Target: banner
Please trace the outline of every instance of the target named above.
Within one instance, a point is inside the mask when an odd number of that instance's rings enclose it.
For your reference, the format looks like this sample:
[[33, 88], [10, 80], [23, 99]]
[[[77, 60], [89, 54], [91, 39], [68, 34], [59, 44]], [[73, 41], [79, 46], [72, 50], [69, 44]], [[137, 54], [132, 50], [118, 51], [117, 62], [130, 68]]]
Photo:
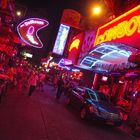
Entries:
[[63, 12], [62, 18], [61, 19], [61, 23], [62, 23], [75, 28], [79, 28], [79, 26], [81, 18], [81, 14], [78, 12], [74, 10], [70, 9], [65, 9]]

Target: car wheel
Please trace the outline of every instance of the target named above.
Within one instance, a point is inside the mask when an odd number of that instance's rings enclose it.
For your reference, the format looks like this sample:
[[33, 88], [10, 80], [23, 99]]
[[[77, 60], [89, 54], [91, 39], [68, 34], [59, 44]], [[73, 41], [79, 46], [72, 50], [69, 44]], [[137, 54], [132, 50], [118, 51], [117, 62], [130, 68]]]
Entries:
[[82, 119], [86, 119], [87, 117], [87, 111], [85, 107], [83, 107], [80, 112], [80, 118]]
[[70, 97], [67, 97], [65, 103], [66, 105], [70, 105], [71, 104], [71, 100]]

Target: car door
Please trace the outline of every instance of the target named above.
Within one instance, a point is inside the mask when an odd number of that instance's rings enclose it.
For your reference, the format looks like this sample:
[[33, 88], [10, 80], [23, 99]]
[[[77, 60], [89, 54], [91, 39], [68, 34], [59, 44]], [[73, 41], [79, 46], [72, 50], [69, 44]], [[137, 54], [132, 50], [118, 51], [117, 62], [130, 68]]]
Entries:
[[74, 105], [76, 109], [80, 109], [81, 106], [84, 101], [84, 99], [82, 95], [84, 91], [82, 91], [84, 90], [78, 87], [74, 92], [73, 94], [74, 94], [73, 98], [74, 97], [73, 99]]
[[92, 104], [94, 109], [95, 116], [96, 114], [98, 117], [99, 113], [99, 102], [98, 97], [96, 92], [94, 91], [89, 90], [88, 93], [89, 91], [90, 99], [92, 100]]
[[78, 110], [82, 110], [81, 109], [86, 102], [86, 100], [85, 93], [86, 95], [85, 90], [81, 91], [83, 92], [79, 92], [79, 96], [78, 94], [76, 101], [76, 106]]
[[77, 88], [73, 88], [70, 93], [69, 95], [71, 102], [72, 105], [75, 106], [76, 99], [75, 95], [76, 97], [78, 93], [77, 91]]

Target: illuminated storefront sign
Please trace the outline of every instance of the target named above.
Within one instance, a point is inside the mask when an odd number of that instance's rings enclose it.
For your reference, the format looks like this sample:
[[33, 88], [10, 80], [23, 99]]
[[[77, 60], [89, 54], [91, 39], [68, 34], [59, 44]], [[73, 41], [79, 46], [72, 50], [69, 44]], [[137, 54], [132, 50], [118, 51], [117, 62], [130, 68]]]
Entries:
[[78, 57], [80, 52], [82, 41], [83, 41], [84, 33], [81, 33], [79, 34], [74, 37], [73, 38], [71, 43], [69, 49], [68, 59], [73, 60], [71, 61], [75, 64], [77, 64]]
[[95, 41], [95, 37], [96, 33], [95, 31], [86, 31], [84, 34], [84, 39], [83, 37], [81, 48], [79, 52], [78, 60], [77, 64], [80, 65], [80, 63], [85, 55], [87, 55], [88, 52], [92, 49], [94, 44], [92, 43]]
[[63, 58], [59, 61], [58, 65], [69, 66], [67, 65], [72, 65], [72, 61], [68, 59]]
[[139, 48], [140, 39], [140, 5], [122, 15], [108, 23], [100, 27], [97, 32], [96, 39], [94, 45], [100, 44], [100, 43], [108, 41], [113, 41], [122, 43]]
[[70, 47], [69, 52], [73, 51], [71, 50], [75, 48], [77, 51], [80, 43], [80, 40], [79, 39], [75, 39], [71, 44]]
[[80, 28], [81, 14], [78, 12], [72, 9], [64, 9], [61, 20], [61, 23], [68, 25], [72, 27], [80, 29], [78, 28]]
[[75, 69], [77, 68], [73, 69], [75, 68], [71, 69], [72, 72], [80, 72], [80, 69]]
[[63, 24], [61, 24], [59, 28], [58, 35], [57, 36], [53, 50], [53, 53], [55, 53], [59, 55], [62, 55], [63, 54], [66, 42], [70, 28], [70, 27]]
[[33, 54], [25, 52], [23, 52], [22, 55], [26, 57], [31, 58], [33, 57]]
[[42, 48], [43, 46], [43, 45], [38, 36], [37, 33], [40, 29], [44, 28], [49, 25], [48, 21], [44, 20], [45, 19], [34, 18], [30, 18], [28, 19], [27, 19], [22, 22], [17, 26], [17, 30], [20, 37], [23, 41], [25, 43], [30, 46], [32, 46], [36, 48]]
[[130, 46], [120, 43], [115, 42], [106, 42], [98, 45], [98, 47], [92, 49], [82, 60], [80, 64], [81, 66], [86, 68], [89, 69], [94, 69], [99, 71], [106, 70], [114, 70], [126, 68], [129, 66], [131, 67], [135, 67], [135, 65], [129, 63], [128, 60], [128, 59], [133, 52], [135, 54], [138, 50], [138, 49], [130, 47]]

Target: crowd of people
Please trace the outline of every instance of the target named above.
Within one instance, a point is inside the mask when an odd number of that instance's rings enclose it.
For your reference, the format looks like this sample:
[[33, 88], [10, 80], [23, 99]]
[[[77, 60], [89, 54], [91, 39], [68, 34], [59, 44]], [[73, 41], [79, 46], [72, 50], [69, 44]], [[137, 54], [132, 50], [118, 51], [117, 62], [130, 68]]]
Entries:
[[43, 92], [43, 86], [45, 78], [45, 74], [46, 75], [44, 71], [39, 71], [34, 68], [28, 67], [29, 66], [24, 66], [18, 65], [20, 66], [13, 67], [9, 67], [2, 72], [1, 73], [6, 76], [8, 76], [4, 79], [8, 81], [8, 87], [10, 88], [15, 87], [19, 92], [20, 93], [22, 94], [25, 90], [26, 89], [28, 93], [29, 96], [31, 96], [36, 87], [39, 91]]
[[0, 72], [7, 76], [6, 80], [8, 81], [8, 87], [11, 88], [13, 87], [17, 89], [19, 94], [24, 94], [25, 91], [30, 97], [36, 89], [37, 90], [40, 92], [43, 92], [44, 90], [44, 84], [47, 83], [51, 82], [51, 84], [55, 90], [56, 92], [56, 99], [58, 99], [60, 98], [62, 93], [64, 93], [64, 95], [66, 95], [69, 89], [73, 87], [74, 83], [70, 80], [68, 80], [68, 77], [63, 76], [63, 73], [57, 74], [52, 74], [45, 72], [47, 71], [41, 70], [37, 70], [37, 69], [33, 67], [29, 67], [28, 65], [25, 66], [21, 65], [17, 65], [19, 66], [13, 67], [10, 66], [5, 69], [3, 73], [2, 71]]
[[[76, 83], [74, 80], [68, 78], [70, 78], [69, 76], [64, 74], [65, 73], [50, 74], [43, 70], [38, 70], [36, 69], [37, 68], [25, 66], [19, 65], [15, 67], [11, 67], [9, 66], [6, 70], [5, 68], [4, 74], [8, 77], [6, 78], [9, 82], [8, 83], [8, 87], [15, 87], [19, 92], [17, 93], [22, 94], [24, 94], [25, 91], [26, 93], [29, 97], [32, 96], [33, 92], [36, 90], [38, 90], [40, 92], [44, 92], [43, 88], [45, 87], [43, 86], [51, 81], [51, 84], [55, 90], [55, 99], [58, 100], [60, 99], [62, 95], [66, 96], [69, 91], [72, 88], [77, 85], [82, 85], [83, 87], [83, 82], [80, 81]], [[139, 106], [137, 107], [133, 107], [132, 106], [133, 110], [129, 109], [131, 113], [127, 113], [126, 114], [126, 121], [129, 117], [134, 118], [130, 120], [135, 120], [139, 121], [139, 118], [137, 118], [140, 110], [138, 110], [139, 108], [140, 102], [139, 97], [137, 101], [135, 101], [135, 106]], [[110, 95], [109, 93], [110, 91], [109, 86], [105, 85], [101, 85], [99, 90], [103, 92], [106, 95]], [[116, 92], [115, 88], [114, 87], [116, 86], [113, 86], [112, 91]], [[120, 103], [123, 104], [125, 103], [124, 100]], [[133, 94], [134, 98], [137, 94]], [[1, 69], [1, 74], [3, 70]], [[137, 86], [138, 88], [140, 87], [138, 86]], [[110, 99], [112, 99], [111, 96]], [[127, 115], [129, 114], [129, 116]], [[139, 124], [138, 122], [137, 124]], [[50, 79], [52, 80], [49, 80]], [[129, 104], [130, 106], [130, 103]]]

